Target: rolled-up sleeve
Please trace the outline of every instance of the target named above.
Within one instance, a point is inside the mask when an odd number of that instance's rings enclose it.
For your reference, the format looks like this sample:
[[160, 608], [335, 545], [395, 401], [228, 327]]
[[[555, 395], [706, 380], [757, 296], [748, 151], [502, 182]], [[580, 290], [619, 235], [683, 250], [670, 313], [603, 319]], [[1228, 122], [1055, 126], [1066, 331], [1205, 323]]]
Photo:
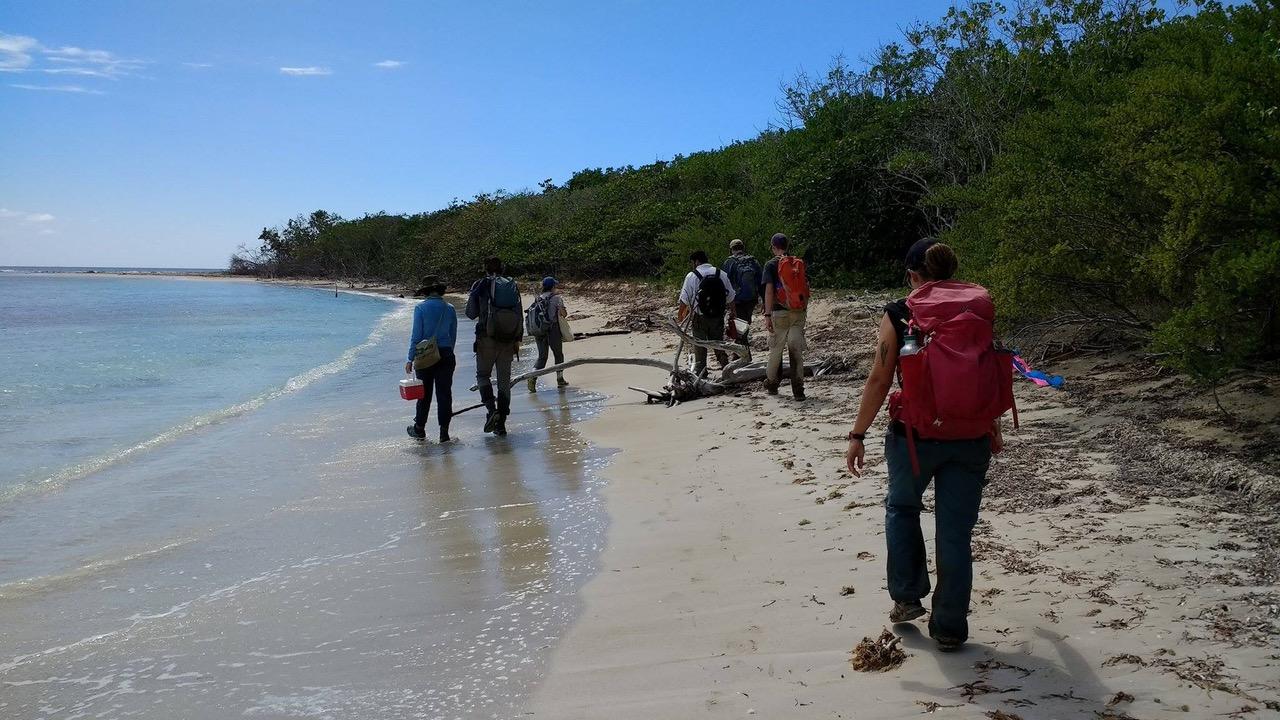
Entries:
[[685, 278], [679, 297], [680, 304], [692, 307], [695, 299], [697, 283], [695, 273], [691, 272]]
[[730, 306], [733, 304], [736, 294], [731, 282], [727, 273], [721, 272], [720, 275], [727, 293], [726, 300], [726, 304]]

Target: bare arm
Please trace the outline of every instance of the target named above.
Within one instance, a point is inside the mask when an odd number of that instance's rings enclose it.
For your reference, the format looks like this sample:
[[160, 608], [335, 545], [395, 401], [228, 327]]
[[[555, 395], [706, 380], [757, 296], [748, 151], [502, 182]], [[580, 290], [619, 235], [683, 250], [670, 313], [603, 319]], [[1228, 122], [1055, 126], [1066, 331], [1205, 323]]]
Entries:
[[[853, 434], [865, 434], [874, 422], [891, 388], [898, 355], [896, 335], [892, 321], [886, 313], [880, 323], [872, 368], [862, 391], [858, 411], [852, 431]], [[864, 465], [865, 442], [854, 438], [849, 440], [849, 446], [846, 456], [848, 470], [856, 476], [860, 476]]]
[[764, 295], [764, 316], [765, 326], [767, 330], [772, 330], [772, 314], [775, 302], [775, 287], [773, 283], [766, 283]]

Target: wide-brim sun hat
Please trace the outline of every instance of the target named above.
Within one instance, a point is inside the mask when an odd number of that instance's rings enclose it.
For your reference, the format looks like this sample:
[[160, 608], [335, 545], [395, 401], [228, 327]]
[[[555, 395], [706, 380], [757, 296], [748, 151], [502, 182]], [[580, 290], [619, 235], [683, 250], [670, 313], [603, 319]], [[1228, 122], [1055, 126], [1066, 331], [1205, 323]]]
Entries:
[[434, 274], [430, 274], [422, 277], [420, 281], [420, 286], [414, 293], [415, 296], [425, 296], [433, 292], [439, 291], [442, 292], [447, 285], [447, 281], [444, 277]]

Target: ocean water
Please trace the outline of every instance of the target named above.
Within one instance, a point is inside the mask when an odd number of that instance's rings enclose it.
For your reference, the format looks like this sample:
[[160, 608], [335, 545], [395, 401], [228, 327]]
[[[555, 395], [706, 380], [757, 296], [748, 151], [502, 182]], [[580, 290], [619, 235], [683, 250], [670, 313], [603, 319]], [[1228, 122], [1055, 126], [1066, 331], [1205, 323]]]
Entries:
[[[598, 410], [599, 399], [575, 392], [517, 395], [507, 439], [483, 435], [476, 411], [454, 420], [455, 445], [417, 444], [403, 435], [412, 408], [396, 396], [412, 306], [389, 299], [242, 282], [0, 272], [0, 712], [0, 717], [514, 718], [555, 642], [576, 612], [575, 591], [592, 572], [606, 525], [595, 470], [608, 459], [580, 438], [573, 425]], [[474, 366], [464, 350], [455, 380], [455, 408], [471, 404]]]

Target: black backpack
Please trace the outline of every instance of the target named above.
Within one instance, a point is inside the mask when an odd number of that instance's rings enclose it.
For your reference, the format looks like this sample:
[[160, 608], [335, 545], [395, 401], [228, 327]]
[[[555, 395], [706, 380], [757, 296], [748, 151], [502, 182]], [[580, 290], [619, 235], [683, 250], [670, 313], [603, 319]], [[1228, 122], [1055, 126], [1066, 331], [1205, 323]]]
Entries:
[[716, 318], [723, 317], [726, 307], [728, 294], [721, 277], [721, 271], [717, 268], [713, 275], [703, 275], [695, 269], [694, 273], [699, 279], [695, 300], [695, 308], [697, 313], [703, 317]]
[[734, 302], [739, 304], [754, 303], [759, 297], [762, 273], [761, 265], [755, 258], [749, 255], [735, 258], [730, 271], [730, 278], [735, 288], [735, 295]]

